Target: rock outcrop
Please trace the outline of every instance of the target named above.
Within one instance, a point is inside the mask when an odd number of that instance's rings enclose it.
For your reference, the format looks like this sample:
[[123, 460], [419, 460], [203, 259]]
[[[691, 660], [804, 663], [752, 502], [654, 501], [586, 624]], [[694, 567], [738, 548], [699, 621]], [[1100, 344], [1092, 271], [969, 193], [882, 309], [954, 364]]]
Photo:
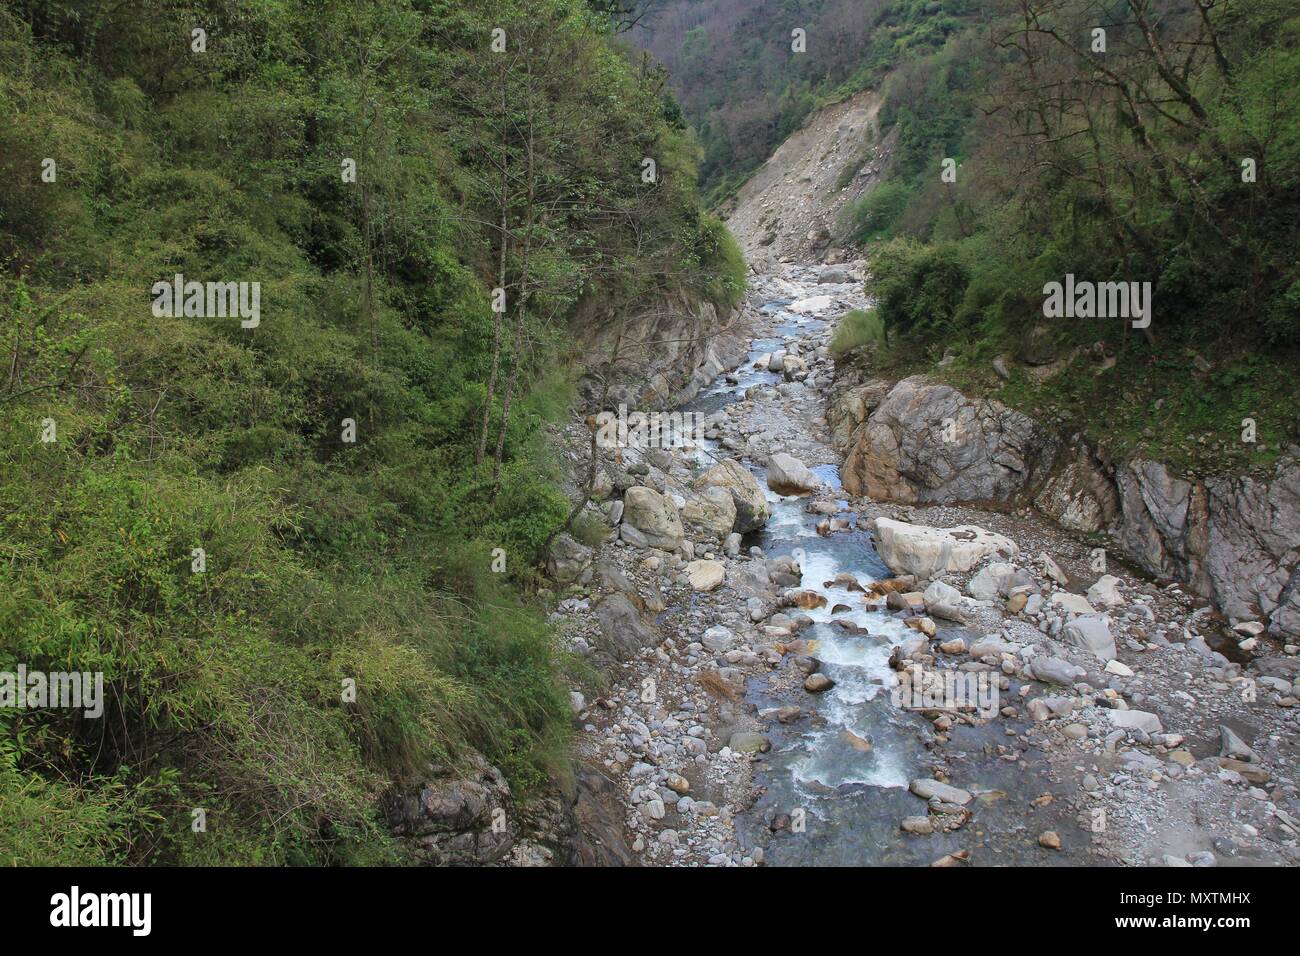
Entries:
[[854, 495], [912, 503], [1009, 499], [1020, 493], [1034, 481], [1036, 464], [1052, 458], [1056, 444], [1029, 418], [995, 401], [969, 399], [950, 386], [928, 384], [919, 376], [901, 380], [886, 396], [859, 431], [845, 461], [842, 477], [845, 489]]
[[1149, 574], [1184, 581], [1197, 593], [1214, 600], [1229, 618], [1264, 618], [1272, 635], [1300, 636], [1300, 462], [1290, 460], [1280, 463], [1269, 480], [1240, 476], [1191, 481], [1176, 478], [1163, 463], [1140, 460], [1123, 465], [1116, 474], [1122, 513], [1114, 535], [1126, 553]]
[[631, 314], [619, 317], [611, 307], [592, 298], [579, 304], [570, 325], [582, 365], [590, 370], [579, 386], [587, 404], [595, 408], [606, 379], [611, 383], [604, 412], [625, 403], [629, 409], [642, 411], [674, 407], [690, 400], [720, 373], [736, 367], [746, 358], [748, 339], [741, 326], [739, 309], [721, 313], [714, 303], [700, 301], [684, 292], [662, 295]]
[[847, 457], [841, 474], [847, 492], [877, 500], [932, 504], [996, 500], [1030, 502], [1064, 528], [1085, 533], [1108, 532], [1124, 555], [1154, 577], [1182, 581], [1233, 619], [1263, 619], [1271, 635], [1300, 637], [1300, 461], [1285, 459], [1268, 479], [1244, 476], [1191, 480], [1179, 478], [1162, 463], [1137, 459], [1111, 467], [1078, 435], [1069, 440], [1053, 434], [1036, 421], [993, 400], [969, 398], [950, 386], [932, 384], [916, 376], [899, 381], [871, 408], [881, 390], [878, 380], [849, 387], [833, 402], [828, 421]]

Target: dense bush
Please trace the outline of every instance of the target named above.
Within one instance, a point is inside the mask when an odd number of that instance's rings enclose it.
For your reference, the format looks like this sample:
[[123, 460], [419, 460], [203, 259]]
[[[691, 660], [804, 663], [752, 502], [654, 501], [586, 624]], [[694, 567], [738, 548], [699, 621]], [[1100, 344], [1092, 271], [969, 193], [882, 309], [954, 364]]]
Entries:
[[[552, 635], [529, 597], [544, 543], [568, 515], [543, 426], [568, 414], [572, 388], [563, 328], [567, 311], [584, 293], [628, 301], [665, 282], [734, 301], [744, 277], [733, 243], [696, 203], [694, 150], [666, 103], [661, 78], [641, 73], [611, 46], [604, 24], [576, 0], [420, 0], [323, 5], [281, 0], [111, 4], [12, 2], [0, 19], [0, 343], [0, 669], [102, 671], [107, 701], [103, 720], [59, 710], [0, 710], [0, 863], [298, 863], [397, 859], [372, 809], [383, 791], [476, 748], [505, 771], [520, 795], [561, 771], [569, 716]], [[235, 319], [153, 315], [151, 284], [179, 273], [198, 281], [260, 281], [261, 325], [247, 330]], [[528, 128], [535, 134], [533, 188], [508, 196], [507, 284], [516, 300], [500, 343], [498, 384], [484, 418], [501, 234], [493, 230], [502, 159], [520, 177]], [[500, 24], [538, 44], [531, 70], [504, 71], [485, 49]], [[639, 162], [647, 153], [659, 158], [660, 182], [642, 183]], [[193, 24], [207, 25], [207, 53], [190, 51]], [[193, 809], [206, 810], [207, 832], [192, 832]], [[41, 180], [44, 158], [56, 159], [57, 179]], [[347, 158], [358, 163], [355, 183], [340, 175]], [[505, 552], [505, 573], [492, 574], [495, 548]], [[206, 552], [206, 571], [194, 572], [194, 548]]]

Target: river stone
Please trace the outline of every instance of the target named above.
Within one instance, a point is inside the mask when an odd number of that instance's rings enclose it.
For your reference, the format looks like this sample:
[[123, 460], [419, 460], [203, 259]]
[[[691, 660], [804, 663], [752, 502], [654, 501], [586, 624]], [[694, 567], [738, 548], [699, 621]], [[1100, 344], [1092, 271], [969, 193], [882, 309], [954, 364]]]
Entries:
[[821, 693], [831, 689], [834, 685], [834, 681], [824, 674], [817, 672], [809, 675], [803, 683], [804, 689], [810, 693]]
[[1115, 576], [1107, 574], [1103, 576], [1087, 590], [1087, 600], [1095, 607], [1111, 607], [1123, 603], [1124, 599], [1118, 589], [1119, 580]]
[[1016, 568], [1011, 564], [996, 562], [986, 566], [975, 575], [966, 587], [969, 595], [977, 600], [986, 601], [991, 601], [1006, 590], [1006, 584], [1016, 572]]
[[910, 784], [910, 791], [925, 800], [937, 797], [943, 802], [964, 806], [972, 801], [972, 795], [967, 791], [930, 778], [918, 778], [912, 780]]
[[1076, 679], [1086, 675], [1086, 670], [1062, 658], [1039, 655], [1031, 658], [1027, 669], [1031, 677], [1038, 680], [1055, 683], [1068, 686], [1074, 683]]
[[1055, 591], [1051, 597], [1051, 602], [1071, 614], [1092, 614], [1096, 613], [1094, 608], [1085, 597], [1067, 591]]
[[1109, 619], [1106, 615], [1083, 615], [1073, 618], [1066, 623], [1062, 631], [1063, 638], [1074, 645], [1091, 653], [1102, 661], [1109, 661], [1115, 658], [1117, 652], [1115, 642], [1110, 632]]
[[702, 529], [717, 537], [725, 537], [731, 533], [735, 524], [737, 511], [734, 498], [727, 489], [715, 486], [705, 488], [687, 498], [686, 502], [681, 511], [681, 517], [688, 524]]
[[725, 565], [721, 561], [711, 560], [698, 560], [689, 563], [685, 569], [692, 588], [696, 591], [711, 591], [721, 586], [725, 579], [726, 573]]
[[735, 637], [729, 629], [720, 625], [716, 625], [707, 629], [701, 639], [703, 646], [715, 653], [724, 653], [732, 649], [735, 643]]
[[623, 524], [633, 528], [642, 535], [649, 546], [671, 551], [680, 547], [684, 540], [684, 531], [675, 505], [671, 499], [648, 487], [634, 486], [625, 492]]
[[962, 596], [958, 590], [942, 581], [937, 580], [932, 582], [922, 594], [927, 608], [934, 604], [942, 605], [947, 604], [956, 604], [962, 600]]
[[803, 462], [785, 453], [779, 452], [770, 456], [767, 466], [767, 482], [770, 489], [778, 494], [796, 495], [814, 492], [820, 489], [823, 484], [822, 480], [805, 466]]
[[1107, 712], [1113, 725], [1119, 728], [1127, 730], [1139, 730], [1150, 734], [1163, 732], [1163, 727], [1157, 714], [1136, 710], [1111, 710]]
[[693, 487], [698, 491], [710, 487], [720, 487], [731, 493], [736, 509], [735, 531], [743, 534], [761, 528], [768, 519], [770, 512], [766, 497], [754, 475], [737, 460], [727, 459], [713, 466], [696, 480]]
[[552, 544], [547, 565], [548, 572], [554, 580], [561, 584], [568, 584], [576, 581], [591, 563], [593, 553], [592, 549], [582, 544], [567, 533], [560, 533]]
[[945, 529], [905, 523], [882, 517], [876, 520], [876, 548], [881, 558], [895, 574], [910, 573], [919, 577], [932, 578], [945, 571], [967, 572], [988, 556], [1001, 553], [1012, 557], [1019, 552], [1018, 546], [1008, 538], [974, 526], [961, 526]]
[[810, 315], [824, 313], [832, 307], [832, 298], [828, 295], [817, 295], [799, 299], [791, 303], [788, 307], [788, 311], [800, 314]]

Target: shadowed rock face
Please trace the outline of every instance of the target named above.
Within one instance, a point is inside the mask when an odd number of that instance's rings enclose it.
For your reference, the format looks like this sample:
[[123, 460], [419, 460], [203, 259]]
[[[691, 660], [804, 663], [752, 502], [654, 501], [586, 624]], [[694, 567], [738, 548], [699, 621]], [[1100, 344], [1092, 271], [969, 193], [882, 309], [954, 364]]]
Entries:
[[1196, 592], [1213, 599], [1230, 618], [1264, 617], [1270, 634], [1291, 636], [1300, 635], [1300, 462], [1281, 462], [1270, 481], [1243, 476], [1189, 482], [1175, 478], [1162, 463], [1136, 460], [1121, 467], [1116, 478], [1124, 511], [1116, 529], [1117, 538], [1136, 563], [1153, 575], [1186, 581]]
[[1069, 444], [1030, 418], [991, 400], [971, 400], [955, 389], [913, 376], [894, 385], [865, 420], [861, 417], [880, 390], [878, 383], [848, 389], [831, 427], [849, 433], [843, 476], [845, 490], [871, 499], [930, 504], [1002, 500], [1029, 501], [1063, 527], [1080, 532], [1109, 531], [1131, 560], [1155, 577], [1181, 580], [1197, 593], [1214, 601], [1230, 618], [1264, 618], [1272, 635], [1300, 636], [1300, 462], [1283, 461], [1269, 480], [1240, 476], [1191, 481], [1179, 478], [1160, 462], [1133, 460], [1109, 469], [1081, 439]]

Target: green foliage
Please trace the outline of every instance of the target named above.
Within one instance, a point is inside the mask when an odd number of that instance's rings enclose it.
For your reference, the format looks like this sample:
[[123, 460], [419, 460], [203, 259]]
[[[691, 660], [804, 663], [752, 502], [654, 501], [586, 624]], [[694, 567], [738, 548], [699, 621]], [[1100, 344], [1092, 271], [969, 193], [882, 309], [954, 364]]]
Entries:
[[[729, 196], [814, 109], [876, 85], [899, 63], [940, 47], [981, 11], [977, 0], [720, 0], [703, 5], [694, 0], [670, 0], [633, 37], [667, 66], [686, 117], [695, 125], [702, 147], [701, 186], [709, 203], [716, 204]], [[772, 29], [773, 24], [799, 25], [806, 31], [807, 52], [792, 52], [790, 28]]]
[[958, 258], [958, 251], [953, 245], [924, 246], [912, 240], [898, 239], [875, 247], [868, 290], [877, 300], [876, 310], [885, 330], [892, 334], [912, 335], [925, 339], [950, 334], [955, 328], [955, 319], [969, 283], [969, 274]]
[[855, 309], [846, 313], [839, 318], [829, 347], [833, 356], [838, 357], [854, 349], [865, 345], [878, 343], [884, 340], [885, 326], [876, 309], [863, 310]]
[[903, 214], [911, 198], [911, 190], [907, 184], [899, 180], [890, 180], [881, 183], [861, 198], [846, 205], [841, 213], [840, 232], [848, 241], [864, 243], [890, 232]]
[[[102, 721], [51, 708], [0, 714], [0, 862], [267, 864], [400, 861], [375, 812], [378, 796], [474, 749], [504, 769], [519, 796], [561, 773], [569, 716], [552, 635], [531, 595], [543, 544], [568, 516], [545, 428], [568, 415], [573, 393], [563, 321], [583, 294], [628, 295], [671, 282], [734, 301], [745, 267], [721, 224], [702, 218], [694, 189], [696, 153], [658, 79], [631, 65], [579, 0], [309, 4], [288, 1], [112, 4], [73, 0], [57, 4], [15, 2], [0, 18], [0, 338], [6, 359], [0, 378], [0, 668], [102, 671], [107, 702]], [[538, 143], [533, 216], [526, 190], [510, 197], [509, 284], [518, 301], [501, 354], [501, 381], [517, 381], [507, 423], [500, 381], [488, 416], [488, 455], [476, 460], [492, 344], [497, 232], [489, 224], [502, 156], [520, 171], [525, 147], [511, 130], [531, 121]], [[153, 316], [150, 287], [180, 272], [193, 281], [260, 281], [261, 325], [244, 330], [235, 318]], [[554, 52], [511, 74], [504, 108], [492, 95], [491, 28], [503, 24]], [[187, 52], [192, 22], [208, 24], [209, 53]], [[641, 183], [639, 161], [659, 156], [660, 182]], [[207, 809], [208, 833], [191, 833], [191, 808]], [[45, 156], [58, 159], [56, 182], [39, 178]], [[341, 159], [356, 159], [357, 182], [341, 177]], [[491, 573], [495, 548], [506, 552], [506, 574]], [[195, 548], [206, 552], [206, 571], [192, 570]], [[47, 419], [57, 426], [57, 442], [41, 441]], [[355, 422], [357, 442], [343, 440], [343, 420]]]

